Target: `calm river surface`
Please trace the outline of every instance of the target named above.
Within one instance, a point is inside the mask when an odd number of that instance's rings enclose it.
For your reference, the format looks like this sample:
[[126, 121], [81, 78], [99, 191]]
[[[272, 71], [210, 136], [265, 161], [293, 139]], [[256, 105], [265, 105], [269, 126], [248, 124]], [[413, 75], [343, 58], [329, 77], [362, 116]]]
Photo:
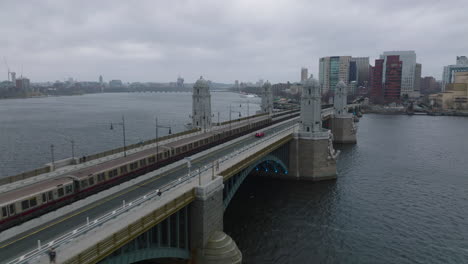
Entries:
[[243, 254], [245, 263], [468, 263], [468, 118], [455, 117], [397, 116], [373, 115], [364, 115], [359, 123], [358, 142], [355, 146], [339, 147], [342, 151], [338, 163], [338, 179], [334, 182], [313, 183], [250, 177], [243, 183], [225, 213], [225, 230], [236, 242]]
[[[455, 117], [405, 116], [369, 115], [364, 116], [359, 123], [358, 142], [355, 146], [338, 146], [342, 151], [338, 163], [338, 181], [315, 183], [248, 177], [225, 212], [225, 232], [231, 235], [243, 253], [245, 263], [468, 263], [468, 118]], [[70, 138], [75, 139], [77, 155], [89, 154], [121, 146], [122, 142], [121, 127], [109, 131], [109, 122], [119, 122], [123, 113], [126, 119], [128, 144], [154, 137], [154, 119], [157, 114], [162, 125], [172, 125], [174, 132], [182, 131], [191, 111], [191, 93], [124, 93], [118, 94], [99, 94], [70, 97], [56, 97], [0, 101], [0, 176], [10, 175], [41, 166], [50, 160], [50, 144], [54, 144], [57, 159], [71, 156]], [[221, 121], [229, 118], [229, 104], [238, 107], [247, 100], [234, 93], [212, 93], [213, 112], [221, 111]], [[259, 98], [250, 99], [250, 115], [259, 109]], [[247, 111], [245, 104], [241, 109], [244, 117]], [[160, 136], [168, 132], [160, 129]]]
[[[186, 130], [184, 124], [190, 122], [189, 116], [192, 111], [192, 93], [119, 93], [89, 94], [81, 96], [72, 96], [0, 100], [0, 177], [12, 175], [40, 167], [51, 161], [51, 154], [50, 145], [54, 143], [54, 152], [56, 160], [72, 156], [70, 139], [75, 141], [75, 156], [81, 156], [95, 153], [123, 146], [122, 126], [114, 125], [114, 130], [110, 130], [110, 122], [122, 122], [122, 115], [125, 116], [127, 145], [150, 139], [155, 138], [155, 117], [158, 116], [159, 125], [172, 127], [172, 133]], [[232, 110], [241, 112], [241, 116], [246, 116], [248, 111], [251, 116], [260, 109], [259, 104], [260, 98], [248, 98], [249, 102], [247, 106], [247, 98], [243, 98], [238, 94], [226, 92], [213, 92], [212, 97], [212, 110], [214, 114], [213, 121], [217, 122], [219, 111], [221, 121], [229, 120], [229, 105], [232, 104]], [[168, 129], [160, 128], [159, 136], [167, 135]], [[232, 118], [238, 118], [239, 112], [232, 112]]]

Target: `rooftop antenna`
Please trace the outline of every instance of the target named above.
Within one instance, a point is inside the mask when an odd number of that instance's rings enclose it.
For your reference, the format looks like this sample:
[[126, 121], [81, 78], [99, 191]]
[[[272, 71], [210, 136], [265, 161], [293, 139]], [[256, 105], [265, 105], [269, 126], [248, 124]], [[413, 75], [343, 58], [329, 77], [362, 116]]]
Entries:
[[4, 62], [8, 72], [8, 76], [7, 80], [10, 81], [10, 69], [7, 63], [6, 58], [4, 55], [3, 60], [4, 58]]

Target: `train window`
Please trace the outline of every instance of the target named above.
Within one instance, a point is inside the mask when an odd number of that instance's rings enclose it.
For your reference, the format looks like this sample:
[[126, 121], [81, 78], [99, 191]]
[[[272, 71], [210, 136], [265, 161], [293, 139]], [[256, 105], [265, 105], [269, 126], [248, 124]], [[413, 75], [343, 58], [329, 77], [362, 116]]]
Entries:
[[44, 204], [47, 200], [47, 197], [46, 193], [42, 193], [42, 201]]
[[150, 163], [154, 163], [155, 161], [155, 156], [152, 156], [148, 158], [148, 162]]
[[99, 173], [97, 176], [97, 180], [98, 182], [102, 182], [105, 178], [104, 173]]
[[141, 160], [140, 161], [140, 165], [141, 167], [146, 166], [146, 161], [147, 160], [143, 159]]
[[130, 169], [133, 170], [137, 169], [138, 167], [138, 162], [135, 162], [130, 164]]
[[73, 190], [73, 186], [71, 185], [67, 185], [65, 188], [65, 192], [68, 194], [72, 192]]
[[14, 215], [15, 213], [15, 204], [10, 204], [9, 207], [9, 215]]
[[126, 173], [127, 173], [127, 165], [122, 166], [120, 168], [120, 172], [121, 174]]
[[30, 207], [33, 207], [37, 205], [37, 201], [36, 197], [32, 198], [30, 200]]
[[54, 192], [50, 191], [48, 193], [48, 200], [50, 200], [48, 201], [53, 200], [53, 193]]
[[58, 188], [58, 197], [62, 197], [64, 194], [64, 189], [62, 188]]
[[25, 200], [21, 202], [22, 209], [23, 211], [28, 209], [29, 207], [29, 200]]
[[8, 214], [7, 207], [2, 207], [2, 218], [4, 218], [8, 216]]
[[180, 150], [180, 148], [176, 148], [176, 154], [179, 154]]
[[113, 177], [117, 176], [118, 175], [118, 171], [119, 170], [115, 169], [111, 172], [113, 172]]
[[86, 188], [88, 186], [88, 182], [86, 180], [82, 180], [81, 182], [81, 186], [82, 188]]
[[94, 177], [90, 177], [88, 181], [89, 181], [89, 185], [91, 186], [94, 185]]

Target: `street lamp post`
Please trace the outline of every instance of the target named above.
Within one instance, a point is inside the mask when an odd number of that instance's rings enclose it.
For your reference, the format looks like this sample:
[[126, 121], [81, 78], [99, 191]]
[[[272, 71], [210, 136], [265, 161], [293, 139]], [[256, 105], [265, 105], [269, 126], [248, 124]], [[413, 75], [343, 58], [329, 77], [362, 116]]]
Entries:
[[170, 136], [171, 132], [171, 128], [170, 126], [166, 126], [158, 125], [158, 119], [156, 116], [155, 120], [155, 124], [156, 142], [156, 163], [158, 162], [159, 146], [159, 142], [158, 138], [159, 138], [158, 132], [159, 128], [165, 128], [169, 129], [168, 135], [169, 134]]
[[126, 137], [125, 120], [123, 114], [122, 117], [122, 122], [116, 123], [112, 123], [111, 121], [110, 130], [114, 130], [113, 125], [121, 125], [123, 129], [122, 128], [123, 134], [123, 143], [124, 157], [126, 157]]
[[239, 119], [241, 116], [241, 112], [239, 111], [232, 110], [232, 104], [230, 104], [229, 111], [229, 125], [230, 133], [232, 133], [231, 129], [232, 127], [232, 112], [238, 113], [239, 115]]

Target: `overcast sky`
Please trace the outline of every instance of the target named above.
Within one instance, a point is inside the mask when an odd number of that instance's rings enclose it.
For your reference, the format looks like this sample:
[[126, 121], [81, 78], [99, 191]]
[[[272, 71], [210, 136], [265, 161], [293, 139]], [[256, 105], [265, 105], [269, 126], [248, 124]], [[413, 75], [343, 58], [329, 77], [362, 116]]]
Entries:
[[[454, 64], [456, 55], [468, 55], [468, 0], [462, 0], [362, 0], [334, 0], [330, 1], [296, 0], [248, 0], [230, 1], [218, 0], [104, 1], [100, 0], [84, 1], [45, 1], [0, 0], [0, 56], [5, 56], [10, 67], [19, 74], [23, 65], [23, 73], [33, 81], [56, 81], [71, 77], [81, 80], [97, 80], [101, 73], [105, 80], [120, 79], [126, 82], [141, 81], [174, 81], [179, 74], [188, 82], [192, 82], [201, 75], [216, 82], [255, 81], [261, 78], [274, 82], [297, 81], [300, 77], [300, 67], [309, 67], [309, 73], [318, 74], [318, 61], [319, 57], [339, 55], [370, 56], [372, 66], [375, 60], [383, 51], [396, 50], [416, 50], [418, 62], [422, 63], [422, 76], [431, 75], [440, 80], [443, 65]], [[7, 79], [6, 67], [2, 64], [0, 80]]]

